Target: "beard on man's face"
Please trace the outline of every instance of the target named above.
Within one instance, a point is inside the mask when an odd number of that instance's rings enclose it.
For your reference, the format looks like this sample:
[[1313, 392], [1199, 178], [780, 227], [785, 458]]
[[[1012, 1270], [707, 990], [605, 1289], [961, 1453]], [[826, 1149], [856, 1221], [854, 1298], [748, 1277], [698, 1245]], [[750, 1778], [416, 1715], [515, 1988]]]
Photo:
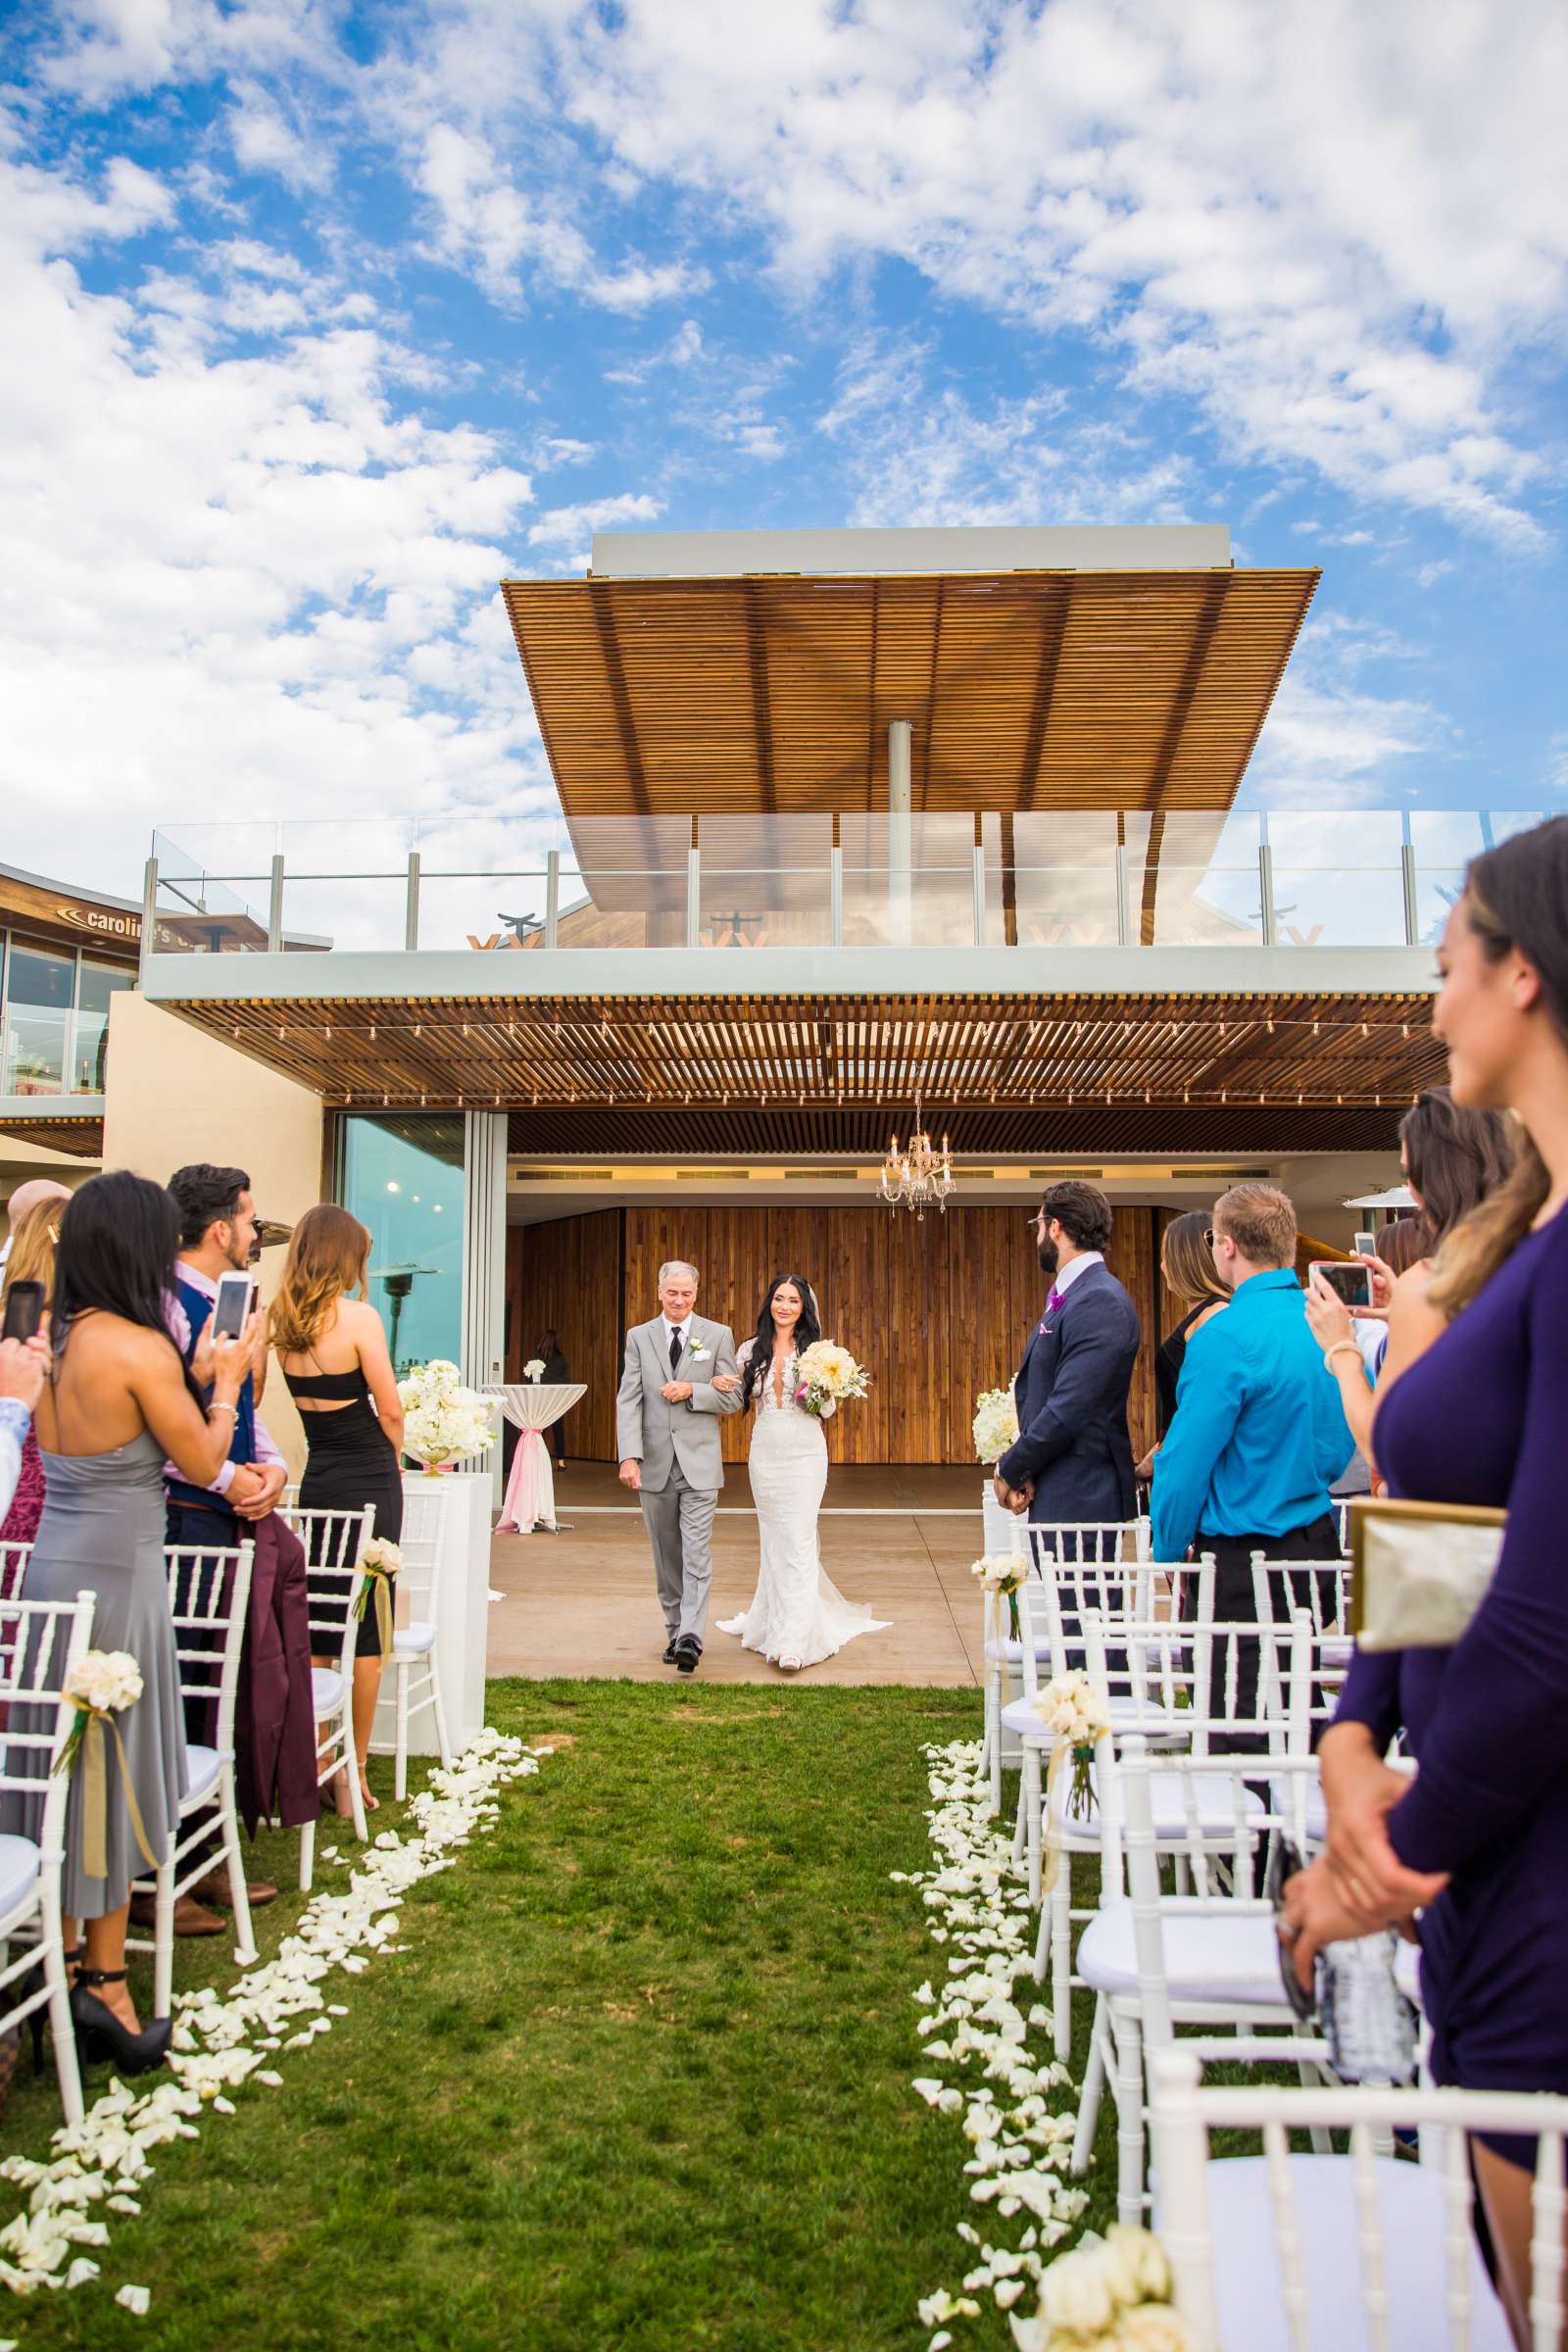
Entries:
[[1041, 1240], [1038, 1246], [1039, 1261], [1042, 1271], [1048, 1275], [1054, 1275], [1058, 1269], [1059, 1255], [1058, 1246], [1048, 1240]]

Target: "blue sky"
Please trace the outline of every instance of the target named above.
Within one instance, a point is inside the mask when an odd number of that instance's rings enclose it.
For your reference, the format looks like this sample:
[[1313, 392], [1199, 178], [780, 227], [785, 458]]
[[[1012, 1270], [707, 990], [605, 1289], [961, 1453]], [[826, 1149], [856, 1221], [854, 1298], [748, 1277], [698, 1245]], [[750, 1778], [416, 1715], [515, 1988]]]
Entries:
[[1552, 3], [1258, 9], [1248, 0], [960, 5], [958, 0], [646, 0], [588, 8], [548, 0], [346, 8], [296, 0], [83, 0], [8, 10], [0, 125], [0, 264], [9, 332], [0, 377], [7, 861], [132, 891], [153, 826], [416, 813], [475, 847], [543, 837], [554, 799], [494, 585], [502, 573], [579, 570], [594, 526], [1225, 519], [1247, 564], [1322, 564], [1318, 602], [1252, 766], [1247, 797], [1269, 805], [1559, 808], [1568, 801], [1563, 632], [1568, 22]]

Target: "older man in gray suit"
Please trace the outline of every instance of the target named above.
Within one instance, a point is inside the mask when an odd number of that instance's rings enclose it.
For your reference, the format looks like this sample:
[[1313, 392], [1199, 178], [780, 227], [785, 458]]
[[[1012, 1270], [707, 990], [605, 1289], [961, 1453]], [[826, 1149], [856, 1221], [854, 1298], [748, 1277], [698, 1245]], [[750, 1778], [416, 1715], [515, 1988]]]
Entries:
[[[740, 1408], [734, 1337], [728, 1327], [697, 1316], [694, 1311], [700, 1277], [692, 1265], [672, 1260], [660, 1268], [660, 1315], [628, 1332], [617, 1407], [620, 1481], [639, 1495], [652, 1548], [668, 1639], [662, 1661], [686, 1675], [694, 1672], [702, 1651], [710, 1597], [711, 1530], [723, 1478], [718, 1418]], [[719, 1377], [736, 1381], [732, 1389], [713, 1386]]]

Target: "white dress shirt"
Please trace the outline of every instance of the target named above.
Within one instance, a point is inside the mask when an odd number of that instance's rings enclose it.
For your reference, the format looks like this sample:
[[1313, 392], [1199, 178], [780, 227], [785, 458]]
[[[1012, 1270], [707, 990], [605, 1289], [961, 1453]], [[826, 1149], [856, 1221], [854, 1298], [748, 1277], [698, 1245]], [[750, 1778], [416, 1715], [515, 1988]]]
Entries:
[[1087, 1250], [1076, 1256], [1067, 1264], [1059, 1266], [1053, 1280], [1053, 1288], [1059, 1295], [1064, 1296], [1070, 1285], [1092, 1266], [1104, 1263], [1102, 1251]]
[[[190, 1323], [182, 1302], [172, 1292], [167, 1298], [167, 1325], [183, 1357], [190, 1344]], [[254, 1415], [255, 1439], [255, 1463], [262, 1464], [284, 1461], [283, 1455], [267, 1431], [258, 1409]], [[180, 1258], [176, 1263], [176, 1275], [208, 1298], [216, 1301], [219, 1285], [193, 1264]], [[236, 1464], [226, 1457], [207, 1491], [220, 1494], [227, 1493]], [[165, 1477], [189, 1484], [172, 1460], [165, 1464]]]

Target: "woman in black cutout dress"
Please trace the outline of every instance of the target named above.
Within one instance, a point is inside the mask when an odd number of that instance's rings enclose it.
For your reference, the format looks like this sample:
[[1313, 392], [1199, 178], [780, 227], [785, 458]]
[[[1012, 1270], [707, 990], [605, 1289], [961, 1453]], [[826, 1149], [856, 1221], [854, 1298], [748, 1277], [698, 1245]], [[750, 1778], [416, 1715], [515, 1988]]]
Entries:
[[[270, 1309], [270, 1331], [287, 1386], [300, 1411], [309, 1452], [300, 1494], [301, 1509], [360, 1510], [374, 1503], [374, 1537], [397, 1544], [402, 1533], [403, 1494], [400, 1452], [405, 1418], [380, 1318], [368, 1303], [350, 1295], [363, 1289], [372, 1236], [348, 1211], [331, 1203], [312, 1207], [294, 1230], [277, 1297]], [[366, 1781], [367, 1760], [384, 1661], [374, 1599], [359, 1622], [354, 1669], [353, 1727], [362, 1787], [368, 1808], [378, 1809]], [[313, 1599], [313, 1620], [342, 1624], [341, 1611]], [[334, 1790], [339, 1812], [350, 1810], [347, 1790]]]
[[[1208, 1240], [1209, 1217], [1205, 1212], [1191, 1211], [1174, 1218], [1164, 1233], [1160, 1253], [1161, 1273], [1165, 1289], [1187, 1304], [1180, 1321], [1161, 1342], [1155, 1353], [1156, 1418], [1157, 1442], [1164, 1438], [1176, 1408], [1176, 1395], [1187, 1344], [1193, 1332], [1226, 1305], [1229, 1297], [1215, 1273]], [[1139, 1479], [1149, 1479], [1158, 1443], [1138, 1466]]]

